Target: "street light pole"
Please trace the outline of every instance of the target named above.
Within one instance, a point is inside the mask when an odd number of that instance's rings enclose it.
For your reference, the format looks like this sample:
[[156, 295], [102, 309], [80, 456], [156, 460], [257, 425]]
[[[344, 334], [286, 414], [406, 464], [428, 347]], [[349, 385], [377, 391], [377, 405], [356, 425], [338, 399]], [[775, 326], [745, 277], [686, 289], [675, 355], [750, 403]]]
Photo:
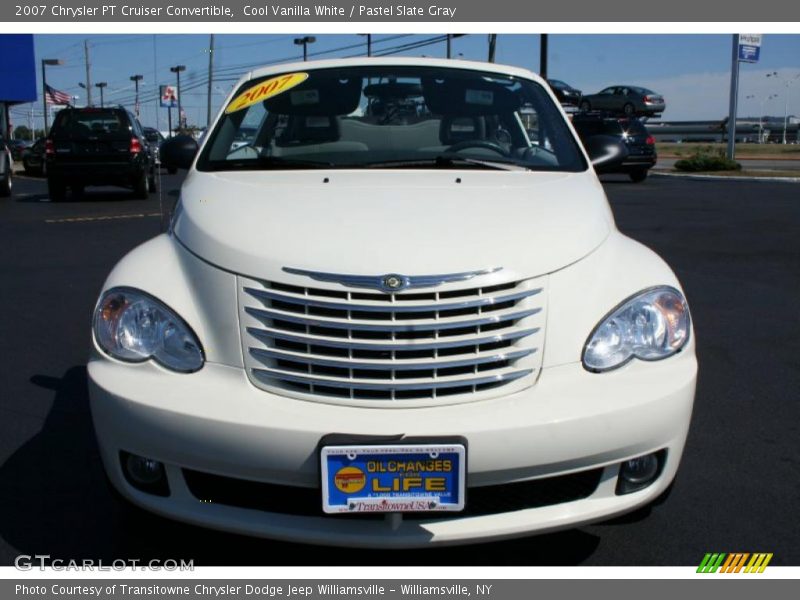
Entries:
[[367, 38], [367, 57], [371, 57], [372, 55], [372, 34], [359, 34], [357, 35], [364, 36]]
[[129, 79], [134, 82], [135, 86], [135, 99], [134, 112], [136, 117], [139, 118], [140, 114], [139, 97], [139, 82], [143, 79], [143, 75], [138, 74], [130, 77]]
[[294, 38], [294, 45], [303, 45], [303, 62], [307, 61], [307, 45], [316, 42], [316, 38], [313, 36], [305, 36], [301, 38]]
[[100, 96], [101, 108], [105, 107], [104, 106], [104, 91], [103, 93], [104, 88], [108, 86], [107, 82], [99, 82], [95, 84], [95, 87], [99, 88], [100, 92]]
[[183, 124], [182, 121], [182, 108], [181, 101], [182, 93], [181, 95], [180, 73], [186, 70], [186, 65], [177, 65], [170, 68], [170, 71], [176, 74], [177, 81], [177, 91], [178, 125], [178, 129], [181, 129]]
[[49, 124], [48, 123], [47, 85], [46, 80], [46, 66], [53, 66], [62, 65], [63, 61], [59, 59], [42, 59], [41, 63], [42, 65], [42, 95], [44, 114], [43, 112], [44, 124], [44, 135], [47, 136]]
[[800, 73], [790, 80], [782, 77], [775, 71], [767, 74], [766, 77], [773, 77], [784, 83], [786, 89], [785, 94], [784, 124], [783, 129], [782, 144], [787, 144], [788, 109], [789, 91], [792, 84], [800, 78]]

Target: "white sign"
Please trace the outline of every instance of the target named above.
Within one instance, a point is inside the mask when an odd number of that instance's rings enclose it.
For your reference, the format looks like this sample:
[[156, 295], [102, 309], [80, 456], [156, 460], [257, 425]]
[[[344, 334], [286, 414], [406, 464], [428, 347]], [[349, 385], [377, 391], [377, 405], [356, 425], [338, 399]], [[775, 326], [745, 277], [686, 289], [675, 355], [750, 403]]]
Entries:
[[757, 63], [760, 57], [760, 51], [762, 39], [762, 34], [739, 34], [738, 58], [740, 62]]

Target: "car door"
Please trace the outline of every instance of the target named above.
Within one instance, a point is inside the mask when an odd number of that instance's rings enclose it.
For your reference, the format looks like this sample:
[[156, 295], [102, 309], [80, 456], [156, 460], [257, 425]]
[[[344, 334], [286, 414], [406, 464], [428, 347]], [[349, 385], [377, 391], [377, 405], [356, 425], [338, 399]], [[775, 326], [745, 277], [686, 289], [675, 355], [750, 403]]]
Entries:
[[610, 87], [603, 90], [597, 94], [596, 99], [591, 103], [595, 109], [606, 110], [612, 108], [616, 87]]

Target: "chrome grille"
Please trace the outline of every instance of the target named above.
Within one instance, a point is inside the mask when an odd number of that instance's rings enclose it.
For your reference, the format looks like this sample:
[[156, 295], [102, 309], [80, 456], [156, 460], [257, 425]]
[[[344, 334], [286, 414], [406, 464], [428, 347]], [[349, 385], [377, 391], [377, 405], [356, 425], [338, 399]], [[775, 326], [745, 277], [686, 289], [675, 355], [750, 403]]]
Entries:
[[476, 400], [516, 391], [532, 384], [541, 362], [545, 300], [543, 279], [505, 282], [479, 287], [438, 286], [435, 291], [371, 292], [337, 285], [310, 287], [240, 277], [239, 293], [245, 364], [252, 382], [263, 389], [295, 397], [335, 403], [357, 404], [390, 401], [384, 405], [435, 404]]

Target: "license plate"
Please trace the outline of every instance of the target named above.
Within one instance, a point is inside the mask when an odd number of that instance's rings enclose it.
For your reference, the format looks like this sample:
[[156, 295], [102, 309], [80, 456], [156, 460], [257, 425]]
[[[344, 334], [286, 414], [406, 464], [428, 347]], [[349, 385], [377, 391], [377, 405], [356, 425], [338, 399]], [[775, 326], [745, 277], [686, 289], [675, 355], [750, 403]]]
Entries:
[[387, 445], [366, 445], [326, 446], [321, 449], [321, 464], [323, 507], [324, 513], [386, 513], [460, 511], [464, 508], [465, 490], [466, 448], [460, 444], [391, 444]]

